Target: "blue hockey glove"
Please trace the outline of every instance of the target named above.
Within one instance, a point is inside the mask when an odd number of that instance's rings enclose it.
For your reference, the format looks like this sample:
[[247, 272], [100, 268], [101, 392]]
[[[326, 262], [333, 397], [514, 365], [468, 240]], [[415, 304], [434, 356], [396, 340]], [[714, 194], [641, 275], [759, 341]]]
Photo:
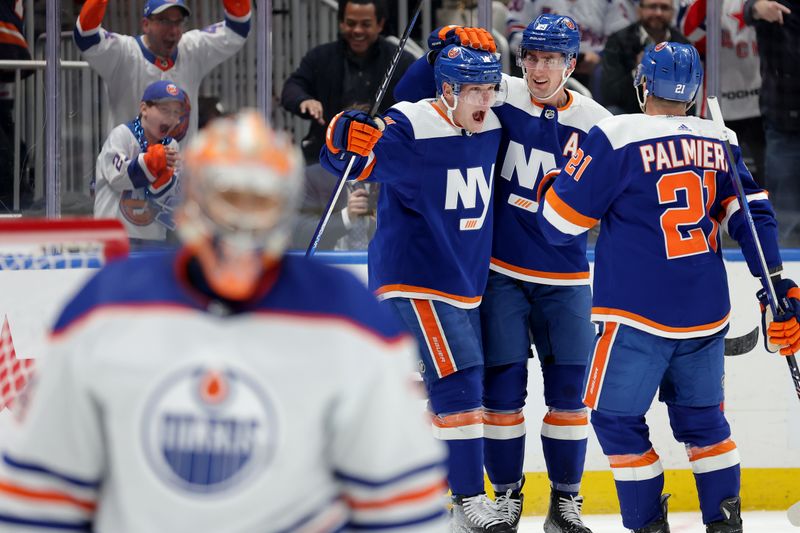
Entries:
[[447, 46], [451, 44], [455, 44], [480, 50], [488, 51], [494, 53], [496, 50], [496, 45], [490, 32], [482, 28], [470, 27], [465, 27], [454, 25], [448, 25], [437, 29], [432, 32], [428, 38], [428, 47], [430, 51], [427, 57], [429, 62], [433, 64], [440, 51]]
[[537, 189], [536, 196], [536, 202], [540, 204], [542, 203], [547, 192], [552, 186], [556, 177], [560, 174], [560, 169], [556, 168], [546, 173], [542, 178]]
[[361, 156], [368, 156], [382, 135], [382, 129], [377, 121], [362, 111], [350, 110], [341, 112], [334, 117], [328, 126], [326, 134], [326, 146], [332, 154], [337, 154], [342, 151], [351, 152]]
[[764, 289], [759, 290], [757, 294], [760, 304], [762, 315], [762, 327], [767, 351], [774, 353], [779, 350], [781, 355], [792, 355], [800, 349], [800, 323], [797, 322], [800, 315], [800, 289], [791, 279], [779, 279], [773, 282], [779, 305], [785, 312], [774, 318], [768, 302], [767, 294]]

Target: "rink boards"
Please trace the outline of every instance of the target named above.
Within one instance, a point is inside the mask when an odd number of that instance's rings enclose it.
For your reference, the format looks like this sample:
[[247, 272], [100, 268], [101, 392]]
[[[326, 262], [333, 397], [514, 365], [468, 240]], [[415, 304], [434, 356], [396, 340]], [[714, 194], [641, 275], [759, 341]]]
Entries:
[[[767, 353], [760, 344], [751, 354], [726, 358], [726, 410], [742, 459], [743, 507], [750, 509], [784, 509], [800, 499], [800, 402], [795, 395], [785, 360]], [[0, 276], [0, 318], [7, 318], [18, 358], [35, 357], [43, 351], [42, 337], [60, 307], [93, 270], [4, 271]], [[666, 490], [674, 495], [670, 502], [670, 509], [676, 511], [696, 509], [697, 503], [693, 479], [683, 447], [672, 439], [665, 408], [656, 402], [648, 418], [653, 443], [666, 471]], [[544, 413], [541, 377], [536, 363], [531, 363], [528, 404], [525, 411], [528, 429], [525, 465], [527, 473], [525, 512], [539, 515], [546, 510], [549, 489], [538, 434]], [[739, 254], [726, 254], [732, 303], [730, 336], [744, 335], [761, 322], [755, 294], [759, 287], [757, 280], [751, 277]], [[582, 493], [586, 496], [585, 513], [614, 512], [618, 509], [613, 481], [606, 459], [592, 434], [589, 443]], [[366, 253], [319, 254], [320, 259], [351, 271], [362, 280], [366, 280]], [[784, 251], [785, 276], [800, 281], [800, 250]]]

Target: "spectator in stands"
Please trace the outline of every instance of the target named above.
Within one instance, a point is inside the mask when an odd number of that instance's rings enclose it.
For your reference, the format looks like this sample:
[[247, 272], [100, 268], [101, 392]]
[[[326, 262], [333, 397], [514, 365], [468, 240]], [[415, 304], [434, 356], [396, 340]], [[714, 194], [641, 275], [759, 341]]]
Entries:
[[[320, 150], [324, 143], [326, 124], [351, 101], [371, 102], [391, 62], [396, 47], [380, 35], [386, 18], [385, 0], [340, 0], [338, 13], [340, 37], [337, 41], [320, 45], [309, 51], [303, 58], [299, 67], [285, 82], [281, 97], [281, 104], [287, 110], [311, 121], [310, 130], [301, 144], [307, 164], [318, 162]], [[404, 52], [400, 59], [379, 111], [383, 111], [395, 103], [392, 96], [395, 84], [414, 60], [411, 54]]]
[[[22, 150], [24, 145], [18, 140], [19, 145], [15, 146], [13, 113], [14, 107], [14, 90], [15, 70], [0, 70], [0, 212], [12, 211], [14, 182], [20, 180], [20, 176], [14, 176], [14, 149]], [[23, 7], [22, 2], [11, 0], [0, 0], [0, 60], [30, 60], [31, 56], [26, 42], [23, 35]], [[21, 70], [21, 79], [25, 78], [34, 72], [32, 70]]]
[[105, 142], [97, 161], [94, 218], [119, 218], [127, 229], [132, 246], [151, 244], [167, 241], [167, 230], [175, 229], [172, 217], [172, 203], [176, 200], [177, 182], [176, 170], [179, 163], [178, 143], [168, 134], [180, 120], [185, 110], [185, 92], [171, 81], [164, 80], [151, 83], [145, 90], [141, 98], [139, 113], [135, 119], [114, 128]]
[[[375, 214], [379, 184], [373, 183], [348, 182], [339, 197], [316, 249], [323, 250], [365, 250], [376, 229], [376, 221]], [[293, 248], [305, 250], [310, 243], [319, 222], [323, 215], [334, 188], [339, 184], [337, 178], [317, 163], [306, 167], [305, 192], [298, 219], [298, 226], [294, 234]]]
[[800, 242], [800, 179], [798, 172], [800, 165], [800, 93], [800, 2], [796, 0], [746, 0], [744, 7], [744, 21], [756, 29], [762, 84], [760, 92], [760, 108], [764, 123], [766, 143], [765, 150], [765, 178], [770, 190], [770, 198], [781, 222], [779, 227], [783, 245], [797, 246]]
[[509, 5], [508, 38], [510, 50], [516, 52], [524, 30], [530, 22], [543, 13], [552, 13], [570, 16], [579, 24], [581, 35], [581, 43], [576, 70], [571, 77], [591, 89], [593, 73], [600, 62], [606, 40], [613, 33], [629, 25], [635, 18], [636, 13], [630, 0], [510, 0]]
[[[706, 65], [706, 70], [715, 69], [719, 72], [719, 97], [721, 109], [727, 126], [736, 132], [745, 163], [758, 184], [763, 187], [767, 186], [764, 180], [764, 133], [758, 99], [761, 85], [760, 66], [755, 29], [745, 24], [743, 14], [744, 0], [721, 0], [721, 47], [718, 65]], [[681, 31], [698, 50], [705, 62], [706, 42], [706, 24], [707, 0], [689, 0], [680, 10], [678, 18]], [[707, 118], [705, 78], [698, 104], [698, 114]]]
[[614, 114], [633, 113], [641, 113], [633, 82], [636, 69], [641, 60], [646, 45], [669, 41], [687, 44], [689, 40], [675, 27], [670, 25], [674, 15], [674, 6], [671, 0], [641, 0], [638, 7], [638, 21], [611, 35], [606, 42], [602, 60], [602, 102], [608, 110]]
[[191, 13], [184, 0], [146, 0], [141, 25], [143, 34], [136, 37], [111, 33], [101, 27], [108, 0], [87, 0], [81, 10], [74, 32], [74, 39], [84, 58], [106, 83], [110, 98], [112, 123], [116, 125], [128, 120], [138, 112], [139, 98], [149, 84], [158, 80], [170, 79], [182, 88], [187, 96], [186, 115], [171, 134], [178, 141], [197, 132], [198, 116], [197, 107], [199, 87], [202, 80], [213, 68], [239, 51], [244, 44], [250, 30], [251, 18], [250, 0], [223, 0], [225, 19], [202, 30], [194, 30], [184, 33], [185, 20]]

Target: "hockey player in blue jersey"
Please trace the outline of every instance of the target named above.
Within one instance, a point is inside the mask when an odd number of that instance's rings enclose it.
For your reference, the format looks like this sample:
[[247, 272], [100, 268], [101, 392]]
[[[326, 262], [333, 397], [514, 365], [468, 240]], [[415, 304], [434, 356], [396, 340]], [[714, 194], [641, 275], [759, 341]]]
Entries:
[[357, 179], [381, 182], [377, 211], [378, 227], [369, 247], [369, 287], [415, 332], [421, 351], [420, 368], [429, 397], [434, 435], [447, 443], [450, 452], [448, 480], [453, 497], [453, 531], [512, 532], [512, 527], [484, 494], [484, 413], [482, 408], [484, 363], [478, 307], [486, 285], [490, 257], [493, 219], [492, 199], [494, 166], [501, 137], [500, 125], [490, 106], [497, 101], [502, 68], [494, 53], [453, 45], [444, 47], [434, 66], [438, 98], [397, 104], [379, 119], [386, 125], [382, 134], [375, 120], [362, 112], [346, 111], [334, 117], [327, 130], [327, 143], [320, 155], [322, 165], [340, 175], [352, 157], [357, 157], [351, 175]]
[[[525, 444], [525, 423], [522, 411], [525, 403], [531, 342], [535, 344], [544, 380], [544, 399], [548, 409], [541, 428], [542, 449], [551, 485], [551, 498], [544, 530], [549, 533], [589, 533], [580, 516], [583, 499], [579, 494], [588, 437], [588, 416], [579, 395], [595, 331], [590, 319], [591, 296], [585, 234], [566, 246], [553, 246], [544, 238], [535, 215], [539, 205], [539, 191], [577, 152], [590, 127], [611, 114], [591, 100], [564, 87], [575, 66], [580, 44], [580, 30], [570, 17], [548, 14], [537, 17], [524, 31], [517, 59], [525, 78], [503, 77], [509, 91], [505, 104], [495, 109], [505, 136], [499, 152], [495, 183], [495, 223], [489, 280], [481, 308], [486, 363], [485, 380], [485, 466], [496, 495], [497, 506], [517, 523], [522, 506], [523, 463]], [[410, 99], [422, 94], [431, 76], [429, 62], [422, 58], [413, 65], [397, 86], [396, 97]], [[446, 27], [435, 32], [429, 40], [433, 55], [441, 44], [459, 37], [453, 28]]]
[[[643, 114], [614, 116], [599, 123], [554, 181], [537, 216], [548, 239], [558, 245], [572, 241], [603, 220], [595, 254], [593, 318], [600, 326], [585, 381], [584, 402], [592, 410], [591, 423], [614, 475], [624, 526], [640, 533], [669, 533], [663, 469], [649, 438], [645, 415], [658, 389], [660, 400], [666, 403], [674, 437], [685, 445], [694, 475], [707, 533], [741, 533], [739, 455], [723, 411], [724, 336], [730, 312], [727, 281], [721, 251], [720, 228], [739, 242], [751, 273], [757, 277], [759, 270], [755, 245], [733, 187], [722, 141], [725, 133], [711, 121], [685, 115], [702, 83], [702, 69], [698, 53], [691, 45], [661, 43], [646, 50], [635, 78]], [[736, 165], [779, 298], [788, 302], [791, 310], [772, 325], [796, 325], [797, 306], [795, 283], [780, 279], [781, 265], [774, 214], [766, 193], [757, 186], [743, 163], [733, 132], [729, 130]], [[797, 350], [781, 340], [784, 350]], [[769, 340], [777, 341], [770, 326]]]

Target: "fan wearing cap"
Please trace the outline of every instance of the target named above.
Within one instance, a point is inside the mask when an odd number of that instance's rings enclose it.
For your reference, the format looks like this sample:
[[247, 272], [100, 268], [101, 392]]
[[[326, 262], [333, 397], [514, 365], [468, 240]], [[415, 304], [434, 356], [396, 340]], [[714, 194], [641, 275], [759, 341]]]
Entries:
[[176, 171], [179, 162], [178, 143], [168, 134], [179, 122], [185, 111], [185, 92], [172, 81], [165, 80], [152, 83], [145, 90], [141, 98], [138, 117], [114, 128], [105, 142], [97, 161], [95, 184], [95, 196], [94, 217], [99, 218], [120, 218], [126, 227], [133, 244], [143, 244], [166, 240], [168, 229], [173, 229], [170, 205], [176, 189]]
[[223, 0], [225, 19], [202, 30], [185, 31], [187, 18], [192, 14], [184, 0], [145, 0], [141, 24], [142, 34], [137, 36], [116, 34], [105, 30], [101, 25], [109, 0], [87, 0], [82, 7], [74, 32], [74, 39], [84, 58], [105, 82], [108, 89], [112, 124], [119, 124], [127, 120], [137, 112], [140, 97], [149, 84], [159, 80], [171, 80], [186, 92], [186, 113], [171, 134], [179, 142], [196, 132], [198, 119], [197, 102], [200, 84], [207, 73], [239, 51], [245, 42], [250, 30], [251, 10], [250, 0]]

